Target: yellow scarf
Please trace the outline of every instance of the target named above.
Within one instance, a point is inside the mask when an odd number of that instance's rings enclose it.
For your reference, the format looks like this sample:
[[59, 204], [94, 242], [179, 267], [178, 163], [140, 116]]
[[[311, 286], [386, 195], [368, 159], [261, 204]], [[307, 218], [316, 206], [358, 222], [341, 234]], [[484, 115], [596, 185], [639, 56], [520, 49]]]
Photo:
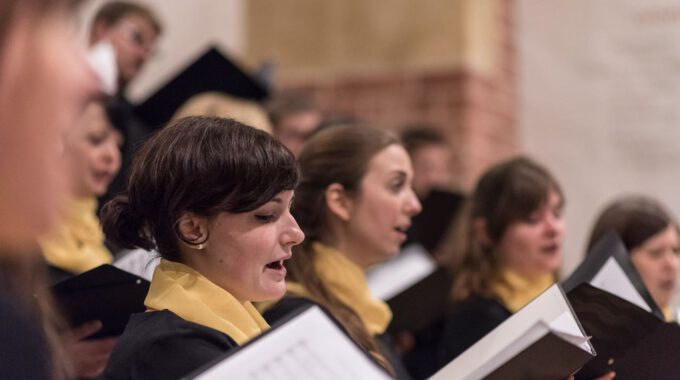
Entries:
[[44, 257], [49, 264], [75, 274], [79, 274], [98, 266], [112, 262], [112, 255], [104, 245], [104, 237], [96, 212], [97, 202], [94, 197], [88, 198], [75, 199], [68, 201], [62, 222], [53, 232], [39, 239]]
[[492, 291], [499, 299], [504, 306], [513, 313], [517, 311], [550, 286], [555, 282], [554, 276], [549, 274], [536, 280], [529, 280], [510, 270], [505, 270], [501, 275], [506, 283], [501, 282], [497, 282], [492, 285]]
[[[315, 241], [311, 247], [316, 252], [314, 265], [315, 271], [321, 280], [331, 293], [355, 312], [361, 319], [368, 332], [372, 335], [378, 335], [384, 332], [392, 318], [392, 313], [387, 304], [373, 296], [370, 292], [364, 271], [340, 252]], [[291, 282], [287, 282], [287, 289], [288, 293], [309, 298], [313, 298], [301, 284]]]
[[660, 308], [662, 312], [666, 322], [671, 322], [675, 321], [676, 317], [674, 308], [670, 306], [667, 306], [667, 307]]
[[183, 264], [163, 259], [155, 270], [149, 291], [145, 300], [147, 308], [157, 311], [167, 309], [184, 319], [223, 332], [240, 345], [267, 330], [270, 327], [249, 301], [241, 303], [228, 292], [210, 281], [191, 268]]

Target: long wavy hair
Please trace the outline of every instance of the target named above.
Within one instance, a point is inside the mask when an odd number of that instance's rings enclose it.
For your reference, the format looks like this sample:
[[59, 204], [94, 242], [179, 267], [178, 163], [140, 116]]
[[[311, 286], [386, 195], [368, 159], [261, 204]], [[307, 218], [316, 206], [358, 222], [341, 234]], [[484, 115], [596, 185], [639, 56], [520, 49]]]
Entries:
[[371, 354], [389, 371], [394, 371], [380, 351], [374, 337], [368, 332], [361, 319], [353, 309], [336, 298], [315, 271], [314, 266], [317, 253], [312, 248], [312, 243], [319, 240], [329, 227], [330, 212], [326, 206], [325, 191], [332, 183], [340, 184], [352, 196], [359, 195], [361, 182], [367, 170], [367, 166], [372, 157], [387, 147], [399, 143], [398, 138], [383, 130], [356, 125], [334, 126], [319, 132], [307, 141], [299, 156], [299, 161], [301, 172], [301, 182], [296, 192], [293, 213], [306, 238], [302, 244], [293, 248], [293, 258], [286, 263], [290, 280], [302, 284], [315, 301], [327, 308], [342, 325], [355, 342]]

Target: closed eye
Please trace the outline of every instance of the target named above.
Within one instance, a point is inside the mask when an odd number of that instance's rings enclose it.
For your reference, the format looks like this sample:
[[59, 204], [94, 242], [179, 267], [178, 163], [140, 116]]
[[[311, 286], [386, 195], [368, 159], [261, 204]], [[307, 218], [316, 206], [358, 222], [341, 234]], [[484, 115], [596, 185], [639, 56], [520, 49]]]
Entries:
[[266, 223], [274, 221], [276, 219], [276, 215], [274, 214], [267, 214], [265, 215], [257, 214], [256, 213], [255, 218], [262, 222], [264, 222]]

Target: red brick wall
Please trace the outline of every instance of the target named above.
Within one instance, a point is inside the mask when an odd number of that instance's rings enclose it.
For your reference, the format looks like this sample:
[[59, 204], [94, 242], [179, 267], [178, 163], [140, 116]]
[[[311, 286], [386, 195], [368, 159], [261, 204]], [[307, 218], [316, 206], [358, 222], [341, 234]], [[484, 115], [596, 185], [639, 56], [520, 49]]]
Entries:
[[354, 116], [380, 127], [394, 129], [408, 123], [430, 123], [442, 129], [447, 135], [455, 150], [453, 166], [455, 182], [453, 186], [470, 191], [480, 173], [491, 164], [516, 154], [518, 150], [517, 108], [512, 15], [512, 0], [502, 0], [503, 8], [497, 24], [502, 31], [498, 44], [499, 60], [496, 72], [481, 75], [470, 70], [447, 70], [339, 76], [325, 79], [282, 83], [282, 89], [306, 93], [316, 100], [326, 113]]

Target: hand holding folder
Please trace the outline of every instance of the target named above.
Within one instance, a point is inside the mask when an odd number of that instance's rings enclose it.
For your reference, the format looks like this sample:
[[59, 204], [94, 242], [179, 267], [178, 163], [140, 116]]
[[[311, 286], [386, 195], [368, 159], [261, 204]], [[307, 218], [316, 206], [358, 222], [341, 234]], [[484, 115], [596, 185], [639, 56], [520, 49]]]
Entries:
[[58, 307], [63, 313], [72, 327], [76, 327], [91, 321], [101, 321], [102, 327], [99, 331], [87, 338], [92, 339], [121, 335], [131, 314], [145, 311], [144, 301], [150, 285], [148, 281], [110, 265], [106, 264], [61, 282], [50, 287]]

